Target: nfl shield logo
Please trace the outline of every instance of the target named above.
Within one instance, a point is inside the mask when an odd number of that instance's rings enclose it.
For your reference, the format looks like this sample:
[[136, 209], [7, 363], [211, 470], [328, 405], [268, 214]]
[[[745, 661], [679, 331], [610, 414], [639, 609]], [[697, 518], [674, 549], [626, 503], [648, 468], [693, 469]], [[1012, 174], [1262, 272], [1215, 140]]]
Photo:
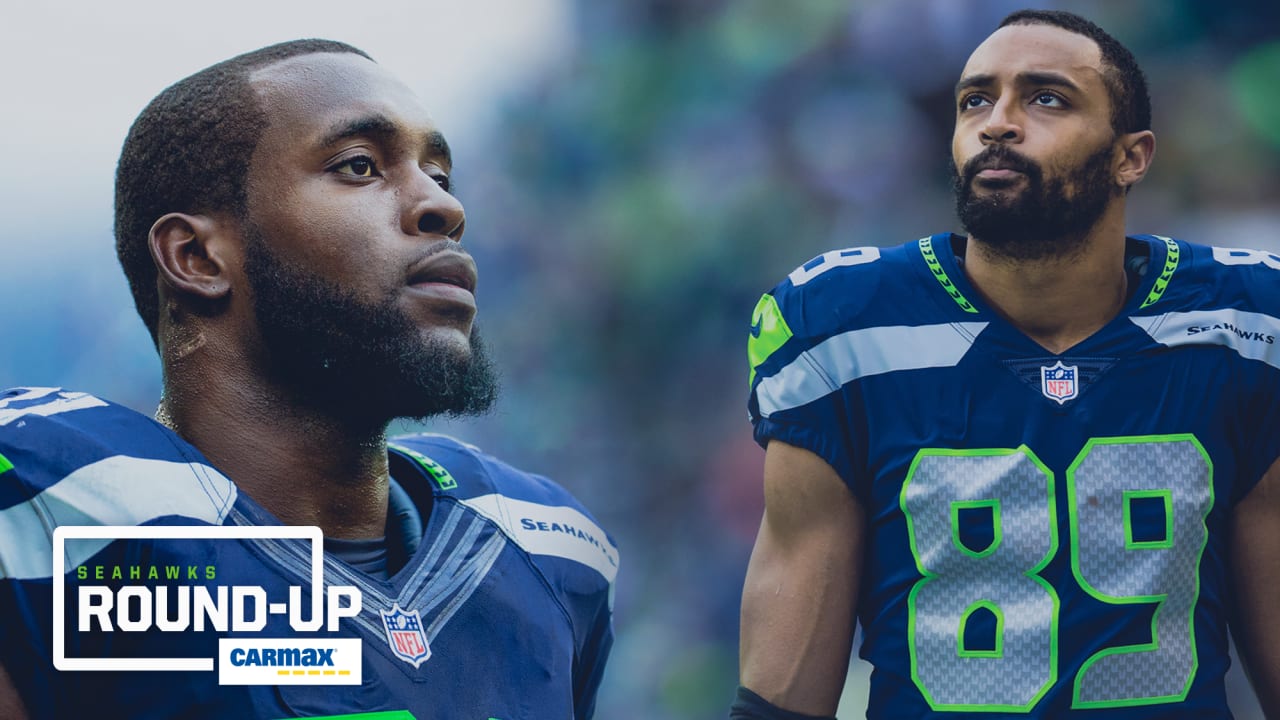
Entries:
[[1077, 396], [1079, 387], [1077, 379], [1078, 371], [1078, 366], [1066, 366], [1059, 360], [1054, 366], [1041, 368], [1042, 386], [1042, 392], [1046, 397], [1056, 401], [1061, 405]]
[[422, 629], [422, 622], [418, 611], [404, 611], [395, 603], [391, 611], [380, 611], [383, 621], [389, 646], [395, 655], [416, 668], [432, 654]]

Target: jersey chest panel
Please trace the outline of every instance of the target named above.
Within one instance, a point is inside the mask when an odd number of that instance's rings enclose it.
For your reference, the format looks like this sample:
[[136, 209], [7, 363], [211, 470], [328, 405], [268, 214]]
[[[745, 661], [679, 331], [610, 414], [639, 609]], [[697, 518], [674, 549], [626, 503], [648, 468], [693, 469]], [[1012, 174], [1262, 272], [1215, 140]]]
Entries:
[[[863, 655], [875, 665], [872, 708], [917, 709], [920, 715], [1007, 712], [1056, 717], [1071, 708], [1112, 711], [1127, 717], [1167, 716], [1169, 702], [1224, 707], [1220, 680], [1226, 668], [1224, 540], [1235, 488], [1241, 400], [1226, 381], [1234, 360], [1220, 347], [1189, 347], [1171, 351], [1131, 338], [1120, 357], [1107, 358], [1105, 371], [1087, 379], [1077, 378], [1076, 397], [1060, 403], [1012, 369], [1027, 364], [996, 338], [981, 335], [956, 366], [874, 376], [845, 389], [847, 408], [866, 420], [858, 445], [869, 530], [860, 617], [864, 630]], [[1052, 369], [1059, 358], [1046, 358], [1041, 366]]]

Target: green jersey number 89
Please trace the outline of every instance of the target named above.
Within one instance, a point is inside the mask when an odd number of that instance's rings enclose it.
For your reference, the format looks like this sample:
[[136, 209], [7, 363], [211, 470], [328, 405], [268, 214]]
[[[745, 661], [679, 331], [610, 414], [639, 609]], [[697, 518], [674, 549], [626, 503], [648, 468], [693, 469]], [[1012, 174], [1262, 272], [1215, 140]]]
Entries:
[[[914, 682], [934, 710], [1029, 712], [1058, 680], [1059, 595], [1039, 574], [1059, 551], [1055, 476], [1027, 446], [1012, 449], [921, 449], [914, 459], [899, 497], [920, 579], [913, 587], [908, 598], [910, 658]], [[1205, 519], [1213, 505], [1212, 462], [1194, 435], [1098, 438], [1088, 442], [1065, 471], [1071, 569], [1081, 589], [1101, 602], [1117, 605], [1155, 603], [1150, 643], [1103, 648], [1084, 661], [1074, 677], [1072, 707], [1081, 709], [1157, 704], [1184, 700], [1197, 670], [1193, 612], [1199, 593], [1199, 564], [1207, 539]], [[960, 538], [960, 515], [968, 508], [989, 512], [994, 535], [987, 548], [971, 549]], [[995, 646], [967, 648], [965, 624], [979, 610], [995, 615]], [[1138, 505], [1150, 506], [1163, 507], [1161, 532], [1136, 534], [1131, 514]]]

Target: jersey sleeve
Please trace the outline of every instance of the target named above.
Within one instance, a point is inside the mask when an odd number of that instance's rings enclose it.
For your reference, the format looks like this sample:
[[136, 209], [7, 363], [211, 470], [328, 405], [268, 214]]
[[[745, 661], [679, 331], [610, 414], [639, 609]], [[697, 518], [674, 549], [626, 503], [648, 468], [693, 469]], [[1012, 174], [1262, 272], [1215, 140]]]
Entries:
[[[37, 564], [41, 558], [31, 557], [21, 549], [25, 543], [14, 523], [6, 521], [4, 510], [0, 510], [0, 614], [5, 618], [0, 624], [0, 666], [4, 667], [32, 717], [39, 718], [53, 695], [54, 678], [51, 648], [52, 626], [52, 587], [50, 577], [26, 577], [22, 569]], [[25, 492], [28, 481], [23, 475], [23, 468], [8, 459], [15, 453], [0, 440], [0, 491], [12, 498]], [[40, 547], [31, 548], [31, 554], [43, 555]]]
[[574, 679], [574, 703], [576, 720], [587, 720], [594, 716], [597, 695], [614, 639], [612, 615], [613, 587], [611, 583], [608, 592], [603, 594], [595, 593], [585, 604], [584, 620], [589, 631], [582, 646], [577, 660]]
[[1253, 447], [1246, 462], [1242, 466], [1242, 481], [1246, 490], [1251, 489], [1280, 458], [1280, 368], [1262, 372], [1263, 376], [1259, 383], [1260, 393], [1250, 413], [1251, 417], [1245, 421], [1246, 425], [1257, 429]]
[[848, 342], [878, 284], [880, 273], [872, 262], [880, 257], [879, 249], [872, 247], [829, 252], [799, 267], [758, 302], [753, 313], [748, 340], [749, 381], [750, 389], [748, 407], [756, 441], [764, 448], [773, 439], [808, 450], [823, 458], [854, 491], [858, 490], [857, 458], [864, 448], [865, 421], [860, 411], [856, 384], [845, 380], [859, 361]]
[[[53, 585], [73, 576], [79, 566], [106, 558], [123, 557], [132, 546], [125, 540], [67, 539], [60, 554], [64, 576], [55, 578], [54, 530], [61, 526], [176, 524], [222, 524], [236, 498], [235, 486], [168, 430], [136, 412], [83, 393], [51, 388], [18, 388], [0, 393], [0, 618], [0, 658], [33, 718], [55, 715], [74, 683], [83, 681], [83, 673], [57, 673], [53, 665]], [[92, 641], [80, 639], [83, 633], [65, 632], [64, 656], [109, 657], [112, 639], [99, 632]], [[67, 594], [63, 615], [64, 626], [76, 616], [75, 594]]]
[[1263, 250], [1196, 245], [1158, 236], [1149, 236], [1179, 247], [1181, 260], [1166, 261], [1172, 281], [1165, 281], [1169, 302], [1157, 302], [1151, 310], [1164, 313], [1135, 319], [1157, 343], [1169, 347], [1198, 346], [1219, 348], [1231, 360], [1223, 373], [1212, 379], [1230, 388], [1238, 401], [1232, 434], [1239, 438], [1230, 500], [1243, 499], [1280, 457], [1280, 256]]
[[1253, 430], [1253, 441], [1241, 468], [1242, 496], [1259, 481], [1273, 464], [1280, 460], [1280, 256], [1266, 251], [1213, 248], [1214, 257], [1220, 264], [1240, 263], [1229, 267], [1244, 286], [1242, 309], [1250, 320], [1247, 344], [1256, 348], [1246, 366], [1241, 380], [1251, 391], [1243, 425]]

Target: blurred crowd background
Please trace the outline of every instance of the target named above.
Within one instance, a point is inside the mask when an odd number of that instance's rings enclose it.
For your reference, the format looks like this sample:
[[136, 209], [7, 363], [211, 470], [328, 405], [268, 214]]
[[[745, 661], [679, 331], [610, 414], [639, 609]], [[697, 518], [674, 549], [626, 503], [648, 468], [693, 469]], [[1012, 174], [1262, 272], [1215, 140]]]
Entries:
[[[1075, 10], [1095, 20], [1134, 50], [1150, 79], [1158, 147], [1154, 171], [1130, 196], [1130, 228], [1211, 244], [1280, 250], [1280, 3], [1147, 0], [1062, 2], [925, 0], [625, 0], [566, 0], [557, 6], [556, 50], [520, 72], [520, 82], [497, 94], [482, 124], [443, 128], [455, 144], [457, 191], [468, 210], [467, 244], [480, 265], [481, 322], [504, 373], [504, 396], [496, 413], [482, 419], [431, 426], [472, 441], [517, 465], [552, 476], [575, 492], [614, 535], [623, 553], [616, 608], [617, 640], [596, 716], [609, 720], [702, 720], [724, 717], [736, 683], [738, 602], [741, 583], [762, 510], [761, 459], [746, 419], [746, 331], [754, 301], [794, 267], [827, 248], [892, 244], [955, 228], [947, 161], [953, 118], [952, 88], [969, 53], [1009, 11], [1028, 6]], [[158, 365], [109, 250], [66, 251], [57, 222], [75, 222], [77, 241], [110, 248], [109, 199], [98, 198], [92, 218], [77, 217], [77, 197], [28, 227], [0, 229], [0, 251], [9, 256], [0, 293], [0, 385], [49, 384], [90, 391], [150, 412], [159, 396]], [[861, 718], [866, 668], [855, 665], [839, 717]], [[55, 165], [7, 168], [32, 182], [56, 182], [71, 157]], [[1254, 716], [1237, 674], [1231, 678], [1241, 719]], [[40, 111], [19, 106], [10, 95], [4, 113]], [[432, 3], [414, 6], [428, 28]], [[330, 31], [378, 56], [378, 48]], [[501, 51], [462, 44], [478, 56]], [[161, 87], [150, 87], [132, 113]]]

